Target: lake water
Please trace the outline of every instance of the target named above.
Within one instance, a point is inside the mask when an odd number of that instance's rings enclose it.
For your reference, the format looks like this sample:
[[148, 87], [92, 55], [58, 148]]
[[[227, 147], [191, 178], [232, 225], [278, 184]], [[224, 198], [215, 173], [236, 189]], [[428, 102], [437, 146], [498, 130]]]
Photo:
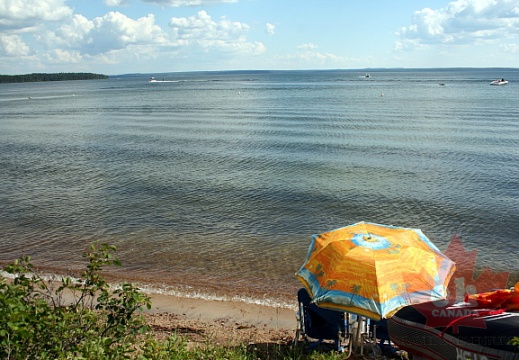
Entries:
[[[146, 289], [195, 296], [226, 298], [235, 296], [250, 301], [290, 304], [299, 285], [294, 275], [306, 256], [311, 235], [362, 221], [419, 228], [443, 251], [456, 233], [468, 250], [479, 250], [477, 266], [519, 275], [519, 70], [444, 69], [430, 70], [371, 71], [369, 78], [359, 71], [244, 72], [156, 74], [112, 77], [108, 80], [10, 84], [0, 84], [0, 263], [5, 263], [23, 255], [30, 255], [36, 265], [55, 273], [72, 273], [85, 265], [81, 256], [96, 239], [117, 246], [123, 267], [109, 270], [112, 276], [141, 283]], [[505, 86], [489, 86], [490, 80], [503, 77], [511, 82]], [[149, 83], [150, 75], [170, 82]]]

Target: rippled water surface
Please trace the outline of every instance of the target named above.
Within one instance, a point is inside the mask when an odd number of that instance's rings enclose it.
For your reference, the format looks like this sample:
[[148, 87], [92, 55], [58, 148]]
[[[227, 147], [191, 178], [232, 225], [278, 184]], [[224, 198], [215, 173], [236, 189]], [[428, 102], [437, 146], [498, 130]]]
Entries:
[[[467, 250], [478, 250], [478, 266], [519, 274], [519, 72], [491, 70], [441, 70], [435, 71], [373, 71], [369, 78], [356, 71], [295, 72], [191, 73], [155, 75], [173, 82], [148, 83], [148, 76], [120, 76], [107, 80], [16, 84], [0, 84], [0, 263], [29, 254], [37, 264], [59, 272], [83, 267], [81, 255], [95, 239], [116, 245], [124, 266], [113, 275], [167, 289], [212, 294], [230, 294], [258, 299], [288, 299], [299, 285], [293, 276], [306, 255], [311, 235], [363, 220], [422, 229], [439, 248], [444, 250], [454, 234], [459, 234]], [[508, 86], [489, 86], [491, 79], [509, 78]]]

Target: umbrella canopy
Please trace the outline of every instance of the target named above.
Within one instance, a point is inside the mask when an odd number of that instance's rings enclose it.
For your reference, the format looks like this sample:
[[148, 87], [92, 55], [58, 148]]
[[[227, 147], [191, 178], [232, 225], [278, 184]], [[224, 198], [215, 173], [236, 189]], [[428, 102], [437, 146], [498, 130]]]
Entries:
[[353, 313], [374, 319], [387, 318], [404, 306], [442, 299], [446, 298], [446, 288], [455, 268], [454, 262], [444, 255], [439, 250], [419, 229], [415, 229], [381, 225], [372, 223], [361, 222], [349, 226], [313, 236], [306, 260], [296, 275], [310, 294], [314, 303], [321, 307]]

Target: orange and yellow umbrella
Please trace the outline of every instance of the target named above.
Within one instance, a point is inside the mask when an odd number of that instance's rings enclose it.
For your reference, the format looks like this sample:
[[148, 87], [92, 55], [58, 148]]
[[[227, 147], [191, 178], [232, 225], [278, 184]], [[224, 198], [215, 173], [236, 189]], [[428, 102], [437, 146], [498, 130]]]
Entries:
[[320, 307], [349, 312], [374, 319], [388, 318], [401, 308], [406, 306], [445, 298], [448, 283], [455, 270], [455, 264], [447, 257], [418, 229], [389, 226], [371, 223], [362, 222], [313, 236], [306, 260], [296, 275], [310, 294], [314, 303]]

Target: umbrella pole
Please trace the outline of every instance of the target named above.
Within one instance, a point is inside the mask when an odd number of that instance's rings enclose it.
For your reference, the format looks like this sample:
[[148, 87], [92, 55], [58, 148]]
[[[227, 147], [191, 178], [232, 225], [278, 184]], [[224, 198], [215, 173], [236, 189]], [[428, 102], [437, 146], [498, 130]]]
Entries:
[[353, 325], [352, 323], [353, 329], [353, 335], [351, 343], [352, 343], [355, 353], [360, 344], [361, 348], [361, 354], [362, 352], [361, 337], [361, 333], [362, 317], [354, 314], [355, 318]]
[[358, 335], [357, 333], [358, 339], [357, 337], [359, 344], [360, 342], [360, 355], [363, 356], [364, 354], [364, 336], [366, 323], [367, 319], [363, 317], [358, 317], [358, 323], [359, 321], [358, 328]]
[[345, 329], [346, 333], [344, 335], [345, 340], [346, 338], [348, 339], [348, 343], [346, 348], [343, 348], [343, 352], [347, 352], [346, 356], [343, 359], [345, 360], [350, 358], [353, 352], [353, 340], [352, 335], [353, 335], [350, 331], [350, 314], [346, 312], [344, 313], [345, 323]]
[[[365, 317], [359, 316], [357, 314], [356, 318], [353, 331], [353, 337], [352, 342], [354, 349], [355, 353], [359, 353], [362, 356], [364, 356], [364, 351], [365, 339], [370, 340], [369, 329], [369, 319]], [[375, 336], [375, 333], [372, 335]]]

